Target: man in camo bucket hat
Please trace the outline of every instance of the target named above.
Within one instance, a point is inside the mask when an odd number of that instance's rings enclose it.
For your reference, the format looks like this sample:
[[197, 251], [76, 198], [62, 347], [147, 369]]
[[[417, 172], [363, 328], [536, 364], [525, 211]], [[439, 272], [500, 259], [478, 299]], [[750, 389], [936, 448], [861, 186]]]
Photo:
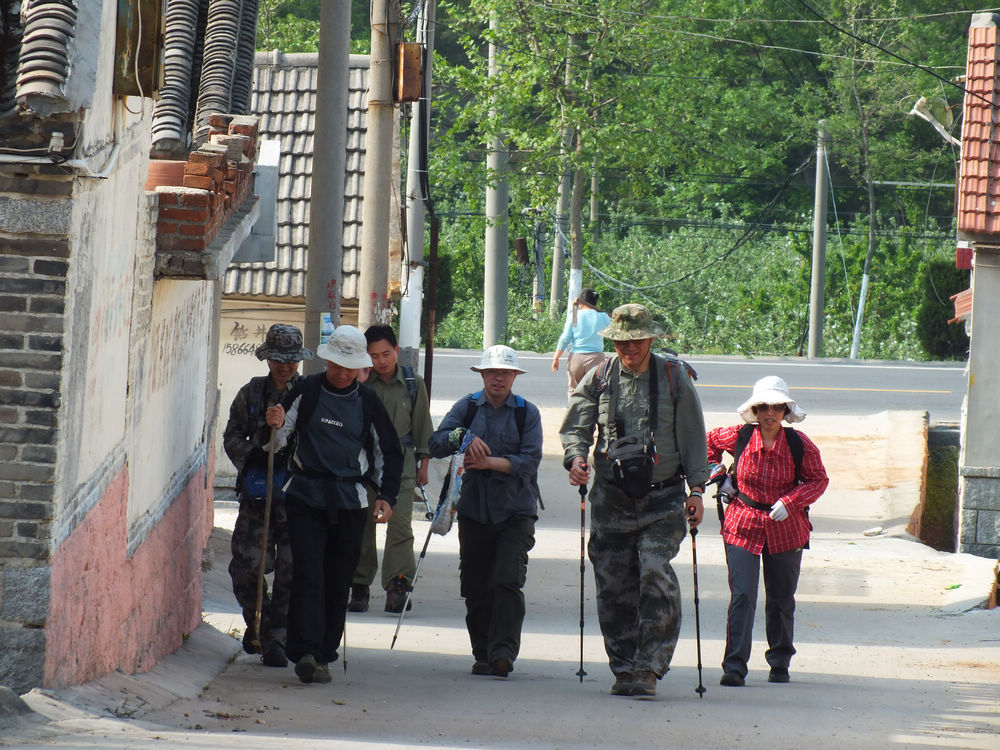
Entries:
[[255, 355], [260, 361], [269, 360], [282, 363], [294, 363], [313, 358], [313, 352], [303, 346], [303, 338], [300, 330], [294, 326], [283, 324], [274, 324], [269, 328], [264, 342], [256, 348]]
[[[223, 438], [224, 449], [238, 471], [236, 486], [240, 506], [231, 541], [232, 558], [229, 567], [234, 593], [241, 607], [246, 626], [243, 639], [244, 650], [248, 653], [257, 653], [254, 641], [260, 642], [261, 662], [267, 666], [284, 667], [288, 663], [285, 654], [287, 611], [291, 587], [291, 553], [284, 494], [280, 491], [287, 470], [288, 450], [276, 454], [274, 465], [275, 477], [270, 524], [265, 524], [264, 511], [266, 492], [267, 460], [265, 448], [269, 441], [270, 429], [265, 422], [265, 413], [268, 407], [281, 402], [299, 378], [298, 362], [313, 358], [313, 352], [303, 346], [303, 338], [299, 328], [285, 324], [274, 324], [268, 329], [264, 342], [257, 347], [255, 356], [268, 364], [269, 374], [253, 378], [240, 389], [232, 403]], [[262, 539], [266, 525], [268, 569], [273, 569], [274, 579], [270, 593], [265, 582], [259, 639], [253, 629], [257, 581]]]
[[[596, 581], [598, 618], [614, 681], [610, 693], [620, 696], [649, 697], [656, 695], [658, 681], [667, 673], [679, 635], [681, 620], [680, 586], [670, 562], [677, 555], [688, 525], [695, 527], [703, 517], [702, 493], [708, 477], [705, 428], [699, 398], [684, 363], [676, 358], [652, 353], [652, 342], [664, 333], [641, 304], [627, 304], [614, 309], [610, 324], [599, 333], [614, 342], [615, 355], [585, 375], [571, 396], [560, 433], [571, 486], [584, 487], [594, 478], [589, 494], [591, 509], [591, 532], [588, 549]], [[598, 429], [594, 446], [594, 424]]]
[[602, 337], [617, 341], [638, 340], [659, 338], [664, 335], [664, 331], [651, 317], [648, 309], [641, 305], [632, 303], [620, 306], [614, 309], [610, 324], [599, 332]]

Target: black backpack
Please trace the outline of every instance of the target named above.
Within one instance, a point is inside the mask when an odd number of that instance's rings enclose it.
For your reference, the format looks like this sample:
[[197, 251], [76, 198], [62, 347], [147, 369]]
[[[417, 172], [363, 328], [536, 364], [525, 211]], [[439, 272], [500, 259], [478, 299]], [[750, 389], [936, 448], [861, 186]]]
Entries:
[[[804, 452], [804, 447], [800, 436], [794, 428], [785, 426], [784, 430], [786, 439], [795, 465], [795, 484], [802, 484], [801, 468]], [[733, 478], [734, 487], [736, 485], [736, 468], [742, 453], [751, 439], [756, 424], [745, 424], [740, 429], [737, 436], [737, 441], [732, 452], [734, 458], [730, 472]]]

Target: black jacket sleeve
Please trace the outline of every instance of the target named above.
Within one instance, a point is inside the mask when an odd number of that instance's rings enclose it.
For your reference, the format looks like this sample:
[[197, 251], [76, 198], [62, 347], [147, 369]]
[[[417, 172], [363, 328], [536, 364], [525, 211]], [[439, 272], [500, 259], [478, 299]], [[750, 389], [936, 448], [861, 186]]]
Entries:
[[361, 395], [364, 400], [364, 411], [370, 415], [371, 427], [374, 440], [374, 458], [376, 469], [381, 465], [381, 473], [377, 490], [377, 497], [386, 500], [391, 506], [395, 506], [400, 488], [403, 465], [403, 452], [394, 426], [381, 400], [372, 388], [360, 385]]

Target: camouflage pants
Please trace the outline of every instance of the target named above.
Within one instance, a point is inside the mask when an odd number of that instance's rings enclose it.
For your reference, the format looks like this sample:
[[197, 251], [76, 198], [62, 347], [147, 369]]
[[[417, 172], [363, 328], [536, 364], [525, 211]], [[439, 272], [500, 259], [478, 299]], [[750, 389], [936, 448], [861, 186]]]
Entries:
[[[273, 642], [285, 646], [287, 615], [292, 576], [292, 562], [285, 505], [284, 501], [275, 499], [272, 503], [270, 527], [268, 531], [268, 549], [266, 569], [274, 572], [272, 589], [269, 593], [265, 579], [262, 606], [260, 642], [264, 649]], [[243, 611], [243, 617], [248, 627], [252, 626], [256, 602], [257, 582], [264, 522], [264, 501], [241, 499], [231, 541], [232, 559], [228, 569], [232, 580], [234, 594]]]
[[596, 580], [598, 617], [612, 672], [651, 671], [661, 677], [667, 672], [679, 636], [681, 621], [680, 585], [670, 563], [677, 554], [686, 532], [683, 492], [656, 490], [637, 500], [630, 500], [607, 481], [597, 481], [590, 493], [592, 508], [592, 528], [588, 549]]

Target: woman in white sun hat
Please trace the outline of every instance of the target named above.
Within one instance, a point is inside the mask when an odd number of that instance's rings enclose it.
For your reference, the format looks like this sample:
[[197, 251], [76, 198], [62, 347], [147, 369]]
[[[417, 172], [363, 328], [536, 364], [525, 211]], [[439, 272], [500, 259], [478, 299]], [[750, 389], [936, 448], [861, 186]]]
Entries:
[[789, 682], [789, 663], [795, 651], [793, 644], [795, 598], [803, 548], [807, 547], [812, 527], [806, 509], [823, 494], [829, 482], [817, 446], [806, 436], [781, 422], [798, 423], [806, 416], [793, 399], [785, 382], [778, 376], [766, 376], [755, 383], [752, 395], [736, 409], [746, 424], [714, 429], [707, 433], [708, 461], [719, 464], [725, 451], [735, 456], [731, 471], [737, 491], [725, 513], [722, 530], [725, 545], [731, 595], [727, 620], [727, 634], [721, 685], [743, 687], [747, 675], [761, 564], [765, 590], [766, 631], [769, 647], [764, 656], [770, 667], [768, 682], [782, 683]]

